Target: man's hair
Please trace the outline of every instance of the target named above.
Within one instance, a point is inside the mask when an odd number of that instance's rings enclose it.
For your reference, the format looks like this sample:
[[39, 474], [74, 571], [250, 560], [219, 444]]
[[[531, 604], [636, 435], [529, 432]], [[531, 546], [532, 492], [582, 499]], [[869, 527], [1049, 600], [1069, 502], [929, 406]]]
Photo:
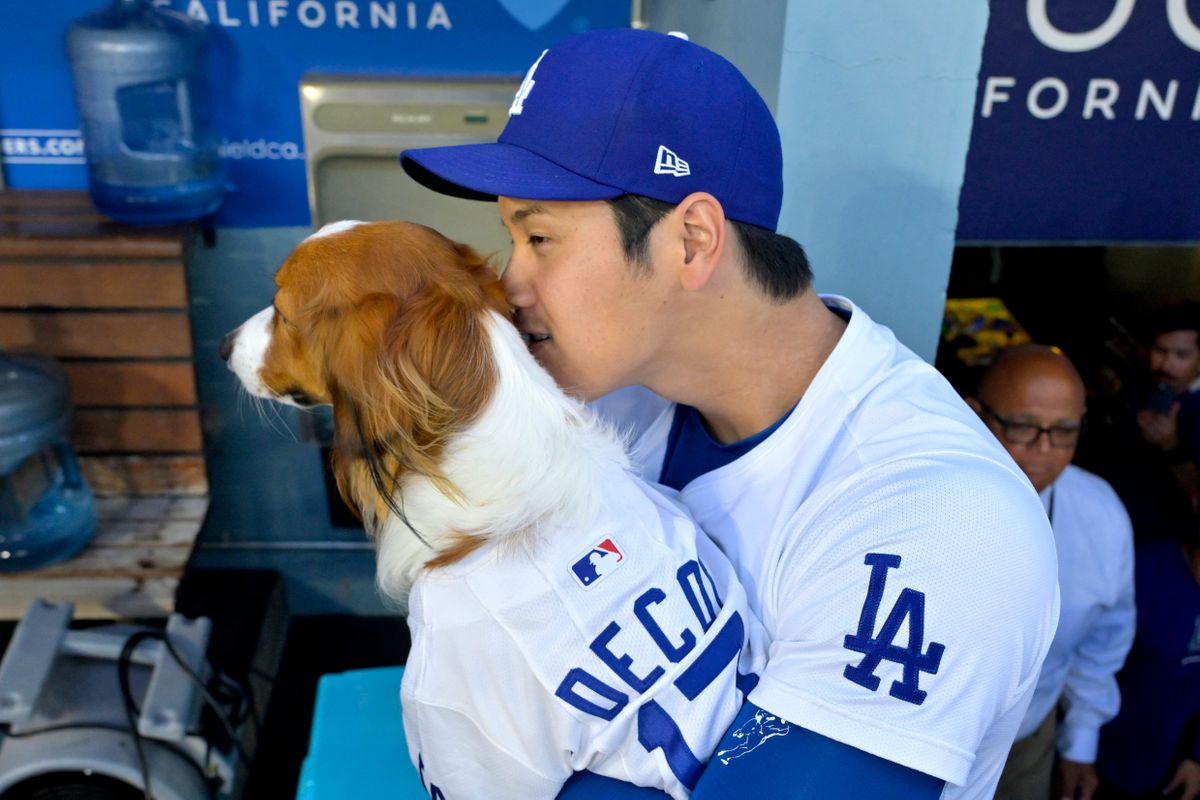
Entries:
[[[738, 238], [745, 267], [752, 282], [769, 297], [778, 301], [786, 301], [799, 295], [811, 286], [812, 274], [806, 254], [800, 244], [788, 237], [757, 226], [735, 220], [730, 220]], [[639, 195], [626, 194], [608, 201], [621, 235], [626, 258], [640, 272], [648, 272], [647, 250], [650, 230], [665, 216], [675, 208], [675, 204], [660, 201]]]
[[1200, 344], [1200, 304], [1192, 301], [1184, 301], [1169, 305], [1155, 312], [1150, 322], [1150, 343], [1163, 334], [1179, 331], [1191, 331], [1197, 334], [1197, 343]]

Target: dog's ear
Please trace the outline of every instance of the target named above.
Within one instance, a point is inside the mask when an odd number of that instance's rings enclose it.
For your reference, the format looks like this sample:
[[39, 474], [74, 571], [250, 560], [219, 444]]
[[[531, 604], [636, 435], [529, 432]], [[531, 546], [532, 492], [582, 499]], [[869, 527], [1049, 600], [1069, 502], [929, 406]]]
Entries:
[[374, 249], [360, 262], [375, 265], [369, 281], [378, 291], [341, 303], [341, 317], [324, 327], [339, 339], [330, 345], [338, 354], [327, 360], [338, 373], [328, 376], [337, 396], [339, 449], [346, 454], [353, 452], [366, 461], [376, 490], [390, 499], [404, 473], [418, 473], [433, 481], [443, 493], [454, 498], [459, 494], [437, 466], [452, 435], [475, 419], [491, 398], [496, 379], [486, 322], [488, 310], [508, 314], [508, 306], [496, 275], [487, 260], [467, 246], [454, 243], [430, 231], [405, 227], [369, 242]]
[[390, 497], [404, 473], [414, 472], [429, 478], [449, 497], [458, 493], [437, 466], [450, 437], [477, 416], [490, 399], [496, 380], [483, 316], [477, 304], [465, 303], [436, 284], [405, 299], [389, 295], [374, 295], [359, 302], [341, 328], [336, 350], [342, 354], [330, 360], [338, 372], [330, 377], [339, 395], [339, 450], [356, 453], [370, 463], [379, 491]]
[[423, 447], [439, 447], [454, 430], [474, 419], [491, 398], [496, 376], [482, 309], [475, 304], [467, 304], [442, 287], [434, 286], [411, 300], [394, 318], [384, 337], [382, 372], [390, 375], [400, 400], [408, 406], [417, 443]]
[[324, 378], [333, 396], [334, 428], [333, 467], [339, 492], [346, 504], [357, 512], [371, 532], [371, 520], [383, 518], [382, 510], [369, 507], [372, 502], [382, 500], [388, 504], [403, 470], [397, 460], [389, 451], [395, 443], [390, 432], [401, 425], [392, 406], [393, 391], [389, 389], [390, 379], [381, 373], [380, 365], [385, 333], [397, 312], [398, 300], [390, 295], [378, 294], [364, 299], [353, 306], [320, 312], [320, 319], [314, 327], [314, 345], [323, 352]]
[[506, 299], [500, 278], [500, 270], [495, 255], [484, 255], [467, 245], [459, 243], [452, 243], [457, 262], [456, 269], [459, 273], [467, 277], [467, 281], [474, 286], [474, 291], [481, 292], [481, 302], [488, 308], [501, 316], [512, 320], [513, 310]]
[[474, 419], [490, 400], [497, 379], [486, 324], [488, 310], [509, 313], [498, 278], [487, 260], [466, 245], [443, 240], [449, 250], [423, 252], [432, 265], [420, 271], [424, 277], [417, 288], [404, 293], [384, 333], [379, 374], [389, 377], [391, 388], [412, 427], [415, 443], [422, 449], [439, 450], [451, 433]]

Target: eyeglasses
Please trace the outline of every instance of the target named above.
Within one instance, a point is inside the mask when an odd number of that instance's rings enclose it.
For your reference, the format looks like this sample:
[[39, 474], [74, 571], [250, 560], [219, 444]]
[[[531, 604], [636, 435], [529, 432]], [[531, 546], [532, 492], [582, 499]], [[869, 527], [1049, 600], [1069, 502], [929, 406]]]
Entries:
[[1001, 417], [985, 404], [980, 401], [980, 406], [985, 413], [999, 424], [1003, 440], [1011, 444], [1026, 445], [1035, 445], [1042, 435], [1046, 434], [1052, 447], [1059, 448], [1070, 448], [1077, 445], [1084, 426], [1083, 419], [1076, 425], [1060, 425], [1044, 427], [1031, 423], [1014, 421]]

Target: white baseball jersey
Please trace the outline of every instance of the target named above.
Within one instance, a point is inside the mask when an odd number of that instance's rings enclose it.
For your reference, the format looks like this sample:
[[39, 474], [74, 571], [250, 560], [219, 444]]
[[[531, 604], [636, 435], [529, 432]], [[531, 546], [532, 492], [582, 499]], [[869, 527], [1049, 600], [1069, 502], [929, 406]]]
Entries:
[[684, 798], [742, 704], [765, 659], [763, 634], [728, 561], [676, 503], [633, 478], [615, 472], [603, 498], [604, 516], [588, 529], [544, 530], [537, 541], [508, 547], [488, 547], [451, 566], [422, 574], [412, 589], [409, 617], [413, 643], [400, 690], [409, 751], [432, 798], [449, 800], [554, 798], [573, 771], [587, 770]]
[[[763, 709], [820, 734], [947, 781], [944, 798], [991, 798], [1007, 753], [1031, 697], [1055, 629], [1059, 609], [1055, 547], [1045, 512], [1031, 485], [988, 430], [942, 377], [842, 297], [824, 301], [850, 315], [846, 331], [795, 409], [771, 435], [742, 457], [687, 484], [679, 497], [730, 558], [771, 641], [769, 663], [749, 699]], [[647, 477], [658, 478], [674, 408], [641, 389], [598, 402], [600, 412], [633, 430], [635, 455]]]

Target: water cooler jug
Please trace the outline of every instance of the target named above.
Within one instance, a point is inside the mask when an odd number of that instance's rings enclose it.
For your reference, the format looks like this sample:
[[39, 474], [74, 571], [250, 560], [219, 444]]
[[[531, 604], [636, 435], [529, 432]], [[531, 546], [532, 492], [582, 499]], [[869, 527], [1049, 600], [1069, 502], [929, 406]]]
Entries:
[[115, 0], [109, 8], [77, 18], [67, 30], [66, 45], [84, 137], [91, 196], [98, 209], [117, 220], [132, 223], [170, 223], [200, 218], [215, 211], [223, 197], [225, 176], [212, 123], [205, 71], [206, 25], [185, 15], [152, 6], [149, 0]]
[[38, 568], [71, 557], [91, 540], [96, 526], [92, 495], [82, 477], [67, 438], [71, 413], [66, 375], [56, 361], [45, 358], [0, 354], [0, 573]]

